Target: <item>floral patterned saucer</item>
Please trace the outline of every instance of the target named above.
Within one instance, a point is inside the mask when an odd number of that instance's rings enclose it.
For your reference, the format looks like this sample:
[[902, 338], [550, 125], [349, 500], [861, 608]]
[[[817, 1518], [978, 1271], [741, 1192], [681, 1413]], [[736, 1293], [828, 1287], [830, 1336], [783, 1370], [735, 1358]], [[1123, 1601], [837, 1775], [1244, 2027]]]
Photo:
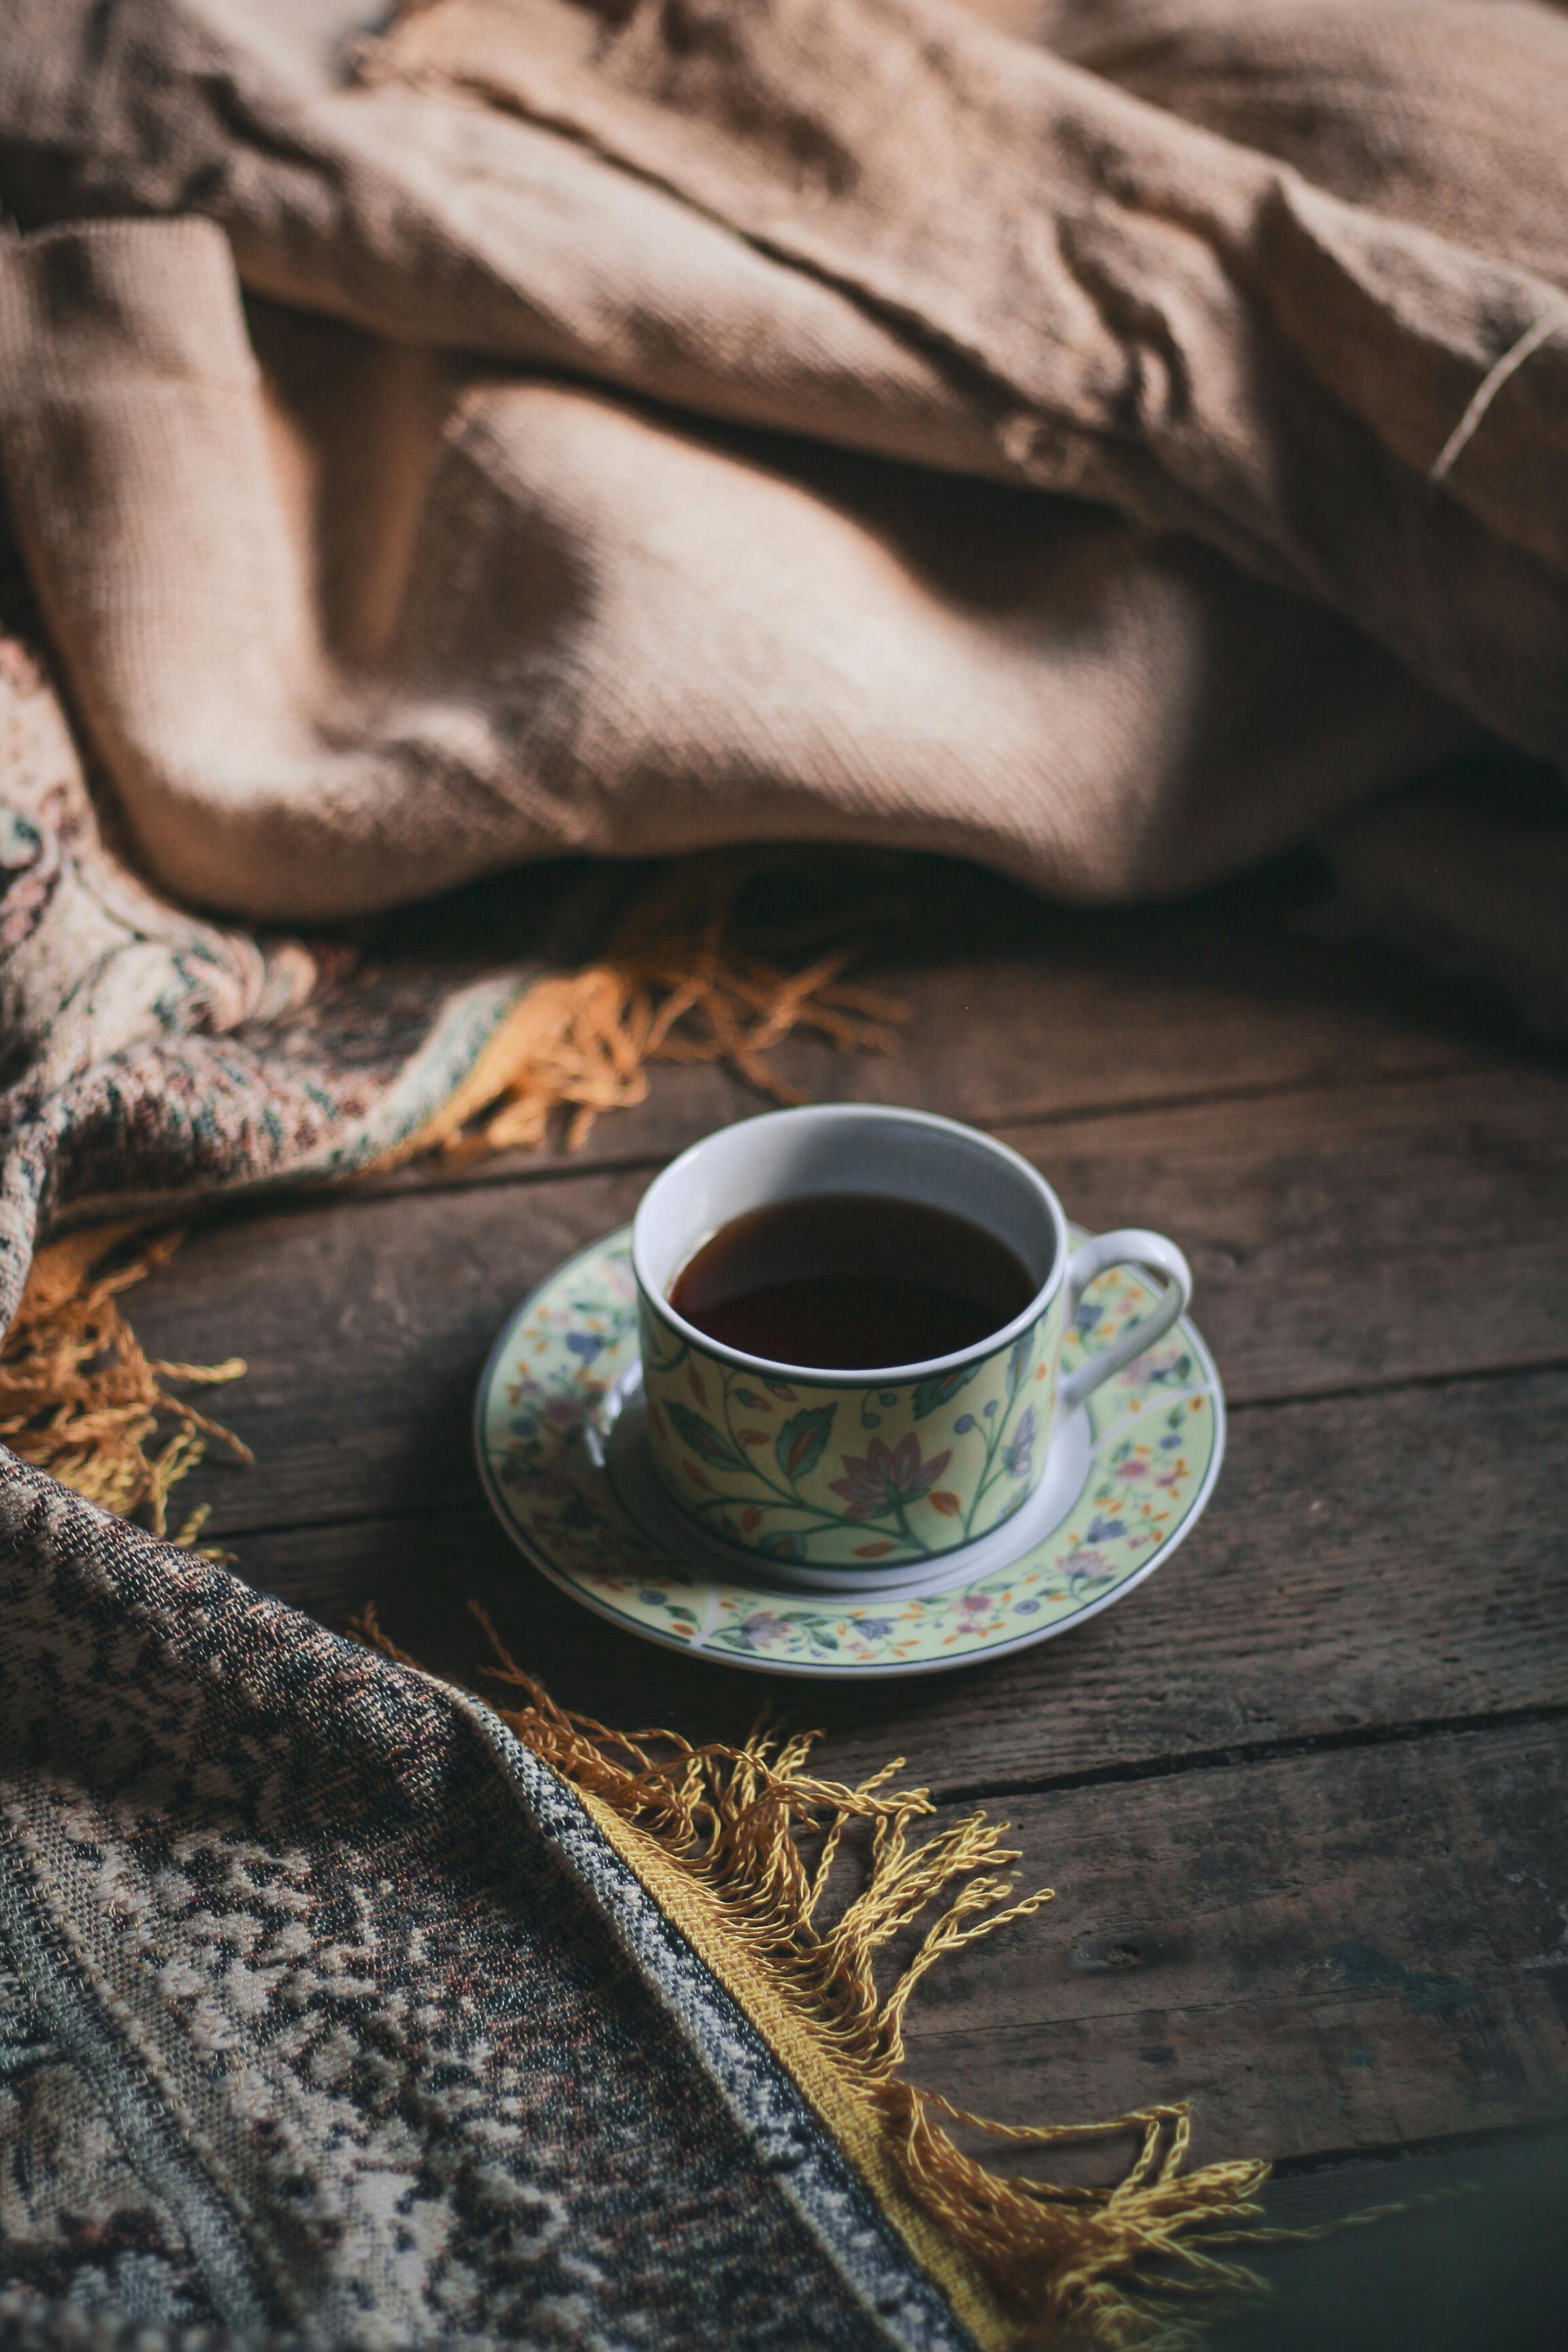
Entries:
[[[1053, 1442], [1055, 1504], [1047, 1530], [1033, 1513], [1010, 1557], [999, 1560], [994, 1538], [939, 1590], [867, 1584], [852, 1594], [765, 1588], [750, 1570], [728, 1573], [714, 1547], [684, 1541], [679, 1525], [645, 1499], [653, 1484], [629, 1476], [616, 1426], [637, 1380], [637, 1308], [627, 1228], [588, 1247], [549, 1276], [508, 1321], [479, 1381], [475, 1440], [483, 1484], [504, 1528], [547, 1578], [602, 1617], [663, 1645], [764, 1672], [853, 1679], [937, 1672], [1031, 1645], [1091, 1616], [1141, 1582], [1191, 1531], [1212, 1493], [1225, 1445], [1225, 1401], [1211, 1357], [1189, 1319], [1091, 1396]], [[1062, 1347], [1066, 1370], [1153, 1306], [1157, 1293], [1134, 1269], [1119, 1267], [1091, 1285]]]

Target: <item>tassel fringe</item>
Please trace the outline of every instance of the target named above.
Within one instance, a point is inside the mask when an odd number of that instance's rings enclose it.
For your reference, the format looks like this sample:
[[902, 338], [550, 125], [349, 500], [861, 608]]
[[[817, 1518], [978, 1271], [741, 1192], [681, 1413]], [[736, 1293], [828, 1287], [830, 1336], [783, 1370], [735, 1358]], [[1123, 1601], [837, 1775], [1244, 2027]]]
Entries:
[[[121, 1223], [88, 1229], [48, 1245], [35, 1259], [16, 1316], [0, 1350], [0, 1435], [22, 1459], [45, 1469], [89, 1499], [122, 1517], [145, 1507], [153, 1533], [167, 1535], [169, 1495], [216, 1441], [246, 1464], [253, 1457], [235, 1433], [169, 1390], [168, 1383], [216, 1385], [241, 1378], [247, 1368], [240, 1358], [205, 1366], [149, 1359], [120, 1307], [119, 1296], [171, 1257], [182, 1236], [170, 1233], [148, 1241], [109, 1273], [95, 1270], [120, 1253], [136, 1227]], [[173, 1540], [192, 1546], [208, 1513], [203, 1508], [189, 1517]]]
[[639, 900], [601, 961], [571, 975], [540, 981], [524, 995], [452, 1097], [397, 1157], [437, 1150], [460, 1157], [543, 1143], [555, 1111], [567, 1109], [567, 1149], [580, 1148], [601, 1113], [642, 1102], [648, 1092], [648, 1063], [727, 1063], [781, 1104], [807, 1098], [770, 1066], [768, 1053], [792, 1033], [806, 1029], [849, 1051], [886, 1051], [905, 1009], [897, 1001], [843, 981], [856, 950], [844, 948], [793, 973], [735, 950], [725, 937], [738, 883], [736, 872], [703, 865]]
[[[490, 1675], [523, 1699], [499, 1711], [521, 1741], [576, 1787], [628, 1863], [753, 2020], [868, 2180], [882, 2206], [981, 2343], [1000, 2352], [1036, 2352], [1068, 2342], [1127, 2352], [1194, 2345], [1198, 2324], [1182, 2307], [1196, 2292], [1256, 2294], [1262, 2283], [1220, 2251], [1237, 2240], [1259, 2242], [1258, 2194], [1269, 2168], [1248, 2160], [1186, 2169], [1191, 2124], [1185, 2107], [1161, 2105], [1089, 2126], [1006, 2126], [975, 2116], [903, 2079], [905, 2012], [921, 1980], [942, 1958], [1039, 1910], [1050, 1890], [1015, 1896], [1005, 1827], [977, 1812], [921, 1838], [917, 1826], [935, 1811], [928, 1791], [892, 1788], [901, 1758], [855, 1787], [818, 1779], [806, 1769], [816, 1734], [695, 1747], [668, 1730], [621, 1733], [558, 1706], [509, 1654], [486, 1613], [470, 1604], [497, 1659]], [[1136, 2153], [1111, 2189], [1051, 2184], [991, 2169], [959, 2146], [948, 2125], [1022, 2148], [1064, 2147], [1131, 2137]], [[830, 1884], [849, 1841], [864, 1850], [866, 1883], [831, 1916]], [[878, 1985], [878, 1962], [924, 1917], [930, 1922], [886, 1990]], [[353, 1630], [392, 1657], [416, 1665], [384, 1635], [371, 1608]]]

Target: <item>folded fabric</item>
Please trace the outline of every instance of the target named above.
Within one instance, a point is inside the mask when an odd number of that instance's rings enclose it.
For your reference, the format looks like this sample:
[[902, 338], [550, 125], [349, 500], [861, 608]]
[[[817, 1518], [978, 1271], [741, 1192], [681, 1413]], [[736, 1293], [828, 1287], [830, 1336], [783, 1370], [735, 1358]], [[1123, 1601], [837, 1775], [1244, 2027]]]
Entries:
[[[1163, 2161], [1118, 2202], [1020, 2197], [986, 2179], [892, 2076], [901, 2000], [875, 1999], [863, 1956], [955, 1882], [949, 1931], [973, 1933], [995, 1881], [962, 1892], [998, 1853], [972, 1821], [911, 1845], [920, 1800], [807, 1779], [802, 1748], [725, 1761], [677, 1753], [663, 1778], [634, 1749], [624, 1763], [548, 1709], [525, 1709], [521, 1739], [489, 1709], [327, 1633], [226, 1573], [75, 1502], [16, 1464], [0, 1477], [0, 2345], [132, 2340], [140, 2348], [285, 2337], [313, 2345], [820, 2347], [941, 2351], [1049, 2339], [1057, 2320], [1103, 2308], [1108, 2343], [1147, 2332], [1109, 2278], [1189, 2222], [1233, 2211], [1258, 2168], [1222, 2166], [1172, 2185]], [[876, 1828], [878, 1868], [837, 1930], [813, 1934], [807, 1879], [787, 1848], [794, 1829]], [[670, 1859], [676, 1821], [688, 1832], [684, 1867]]]
[[436, 0], [367, 43], [359, 9], [159, 0], [108, 16], [79, 0], [19, 0], [0, 72], [0, 194], [29, 225], [0, 262], [0, 411], [16, 528], [76, 703], [143, 859], [164, 883], [207, 904], [290, 921], [377, 907], [520, 858], [802, 836], [962, 850], [1078, 897], [1175, 890], [1296, 838], [1359, 796], [1493, 736], [1553, 762], [1564, 752], [1565, 205], [1568, 28], [1553, 9], [1464, 0], [1380, 10], [1068, 10], [1054, 27], [1072, 61], [920, 0], [596, 9], [572, 0]]
[[[390, 963], [224, 930], [160, 900], [123, 866], [100, 835], [58, 704], [28, 649], [0, 638], [0, 740], [8, 797], [0, 971], [15, 1080], [0, 1099], [0, 1318], [17, 1318], [0, 1364], [0, 1431], [58, 1479], [0, 1447], [0, 2348], [317, 2346], [606, 2347], [1028, 2347], [1071, 2329], [1109, 2347], [1142, 2345], [1159, 2325], [1140, 2287], [1167, 2257], [1208, 2284], [1233, 2275], [1204, 2240], [1256, 2214], [1257, 2163], [1184, 2168], [1185, 2118], [1160, 2110], [1089, 2132], [1131, 2139], [1128, 2176], [1100, 2194], [1009, 2182], [952, 2143], [941, 2107], [902, 2080], [902, 2011], [931, 1959], [1036, 1904], [1011, 1905], [1001, 1832], [973, 1817], [929, 1830], [921, 1794], [811, 1776], [804, 1745], [695, 1755], [676, 1738], [639, 1745], [564, 1717], [530, 1686], [508, 1719], [253, 1592], [237, 1573], [108, 1515], [144, 1503], [162, 1525], [171, 1486], [211, 1428], [183, 1387], [204, 1368], [150, 1365], [119, 1318], [111, 1245], [142, 1217], [223, 1193], [344, 1177], [441, 1135], [511, 1074], [531, 1115], [566, 1087], [588, 1106], [628, 1087], [647, 1024], [616, 1026], [626, 972], [667, 973], [666, 1007], [718, 985], [700, 955], [673, 972], [655, 957], [559, 983], [410, 955]], [[823, 1849], [868, 1837], [865, 1880], [837, 1918], [821, 1904]], [[879, 1987], [877, 1958], [925, 1909], [929, 1941]], [[55, 1240], [28, 1267], [37, 1234], [116, 1211], [121, 1222]]]

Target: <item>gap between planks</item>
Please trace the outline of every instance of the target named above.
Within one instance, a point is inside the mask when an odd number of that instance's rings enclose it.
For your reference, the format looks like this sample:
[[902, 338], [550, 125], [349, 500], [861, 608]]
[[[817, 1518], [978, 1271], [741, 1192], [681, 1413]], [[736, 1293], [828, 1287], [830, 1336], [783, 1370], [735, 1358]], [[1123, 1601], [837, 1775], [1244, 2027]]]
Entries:
[[[1441, 1065], [1326, 1074], [1279, 1081], [1172, 1091], [1110, 1102], [1093, 1101], [980, 1108], [963, 1112], [964, 1122], [1002, 1139], [1017, 1130], [1110, 1123], [1165, 1113], [1281, 1101], [1319, 1094], [1329, 1097], [1360, 1089], [1386, 1090], [1511, 1073], [1514, 1067], [1495, 1056]], [[694, 1121], [689, 1131], [661, 1146], [626, 1151], [542, 1147], [530, 1155], [504, 1154], [492, 1161], [446, 1162], [434, 1156], [380, 1179], [374, 1172], [334, 1186], [268, 1200], [268, 1211], [320, 1205], [328, 1199], [356, 1206], [399, 1194], [523, 1188], [604, 1174], [654, 1173], [714, 1128]], [[735, 1120], [778, 1108], [771, 1097], [752, 1089], [732, 1108]], [[852, 1103], [866, 1099], [854, 1093], [825, 1094], [815, 1099]], [[626, 1114], [611, 1111], [603, 1117], [612, 1122]]]
[[1414, 1745], [1428, 1739], [1475, 1737], [1505, 1728], [1531, 1728], [1568, 1722], [1568, 1701], [1311, 1732], [1119, 1762], [1099, 1767], [1007, 1780], [1000, 1779], [933, 1785], [932, 1792], [944, 1805], [1068, 1793], [1097, 1788], [1133, 1784], [1383, 1747]]
[[910, 2024], [911, 2050], [965, 2076], [959, 2101], [1011, 2117], [1018, 2075], [1050, 2081], [1074, 2110], [1140, 2105], [1175, 2095], [1184, 2075], [1204, 2095], [1206, 2151], [1249, 2131], [1276, 2153], [1321, 2152], [1352, 2116], [1354, 2146], [1407, 2143], [1447, 2131], [1568, 2119], [1568, 1840], [1561, 1801], [1568, 1761], [1557, 1723], [1494, 1723], [1469, 1731], [1237, 1765], [1218, 1797], [1186, 1776], [1122, 1789], [1116, 1801], [1085, 1807], [1071, 1790], [1020, 1798], [1011, 1812], [1011, 1837], [1058, 1895], [1036, 1920], [1002, 1928], [984, 1956], [961, 1954], [936, 1976]]
[[[1326, 1124], [1300, 1098], [1264, 1130], [1250, 1112], [1170, 1111], [1058, 1138], [1052, 1167], [1068, 1204], [1090, 1225], [1111, 1226], [1143, 1208], [1183, 1239], [1198, 1272], [1197, 1321], [1220, 1364], [1237, 1432], [1264, 1430], [1257, 1411], [1314, 1402], [1383, 1409], [1478, 1380], [1504, 1393], [1503, 1373], [1544, 1372], [1565, 1363], [1558, 1297], [1566, 1269], [1561, 1206], [1568, 1173], [1568, 1098], [1490, 1077], [1400, 1092], [1346, 1094], [1342, 1117]], [[359, 1216], [342, 1220], [331, 1204], [295, 1202], [295, 1214], [209, 1223], [135, 1305], [136, 1327], [153, 1355], [180, 1361], [236, 1349], [251, 1360], [251, 1379], [230, 1407], [265, 1464], [267, 1507], [200, 1473], [200, 1493], [228, 1528], [325, 1524], [446, 1501], [468, 1476], [472, 1386], [504, 1311], [565, 1257], [632, 1215], [640, 1187], [628, 1172], [587, 1171], [528, 1188], [362, 1199]]]
[[[1568, 1561], [1541, 1549], [1559, 1498], [1552, 1444], [1568, 1392], [1563, 1375], [1530, 1373], [1354, 1406], [1302, 1403], [1268, 1423], [1269, 1445], [1240, 1447], [1197, 1538], [1127, 1601], [1069, 1635], [953, 1678], [848, 1685], [760, 1682], [722, 1661], [655, 1651], [588, 1616], [526, 1566], [475, 1492], [397, 1517], [382, 1508], [329, 1526], [298, 1513], [289, 1532], [254, 1533], [237, 1546], [242, 1574], [335, 1624], [375, 1597], [389, 1632], [436, 1670], [472, 1681], [485, 1646], [461, 1605], [471, 1594], [490, 1608], [505, 1637], [563, 1701], [613, 1720], [659, 1717], [698, 1738], [741, 1738], [760, 1706], [831, 1732], [828, 1769], [852, 1776], [896, 1751], [912, 1755], [922, 1780], [939, 1760], [946, 1788], [982, 1789], [1048, 1782], [1196, 1754], [1222, 1762], [1249, 1749], [1394, 1727], [1451, 1724], [1568, 1705], [1568, 1653], [1561, 1634]], [[431, 1558], [449, 1563], [433, 1581]]]

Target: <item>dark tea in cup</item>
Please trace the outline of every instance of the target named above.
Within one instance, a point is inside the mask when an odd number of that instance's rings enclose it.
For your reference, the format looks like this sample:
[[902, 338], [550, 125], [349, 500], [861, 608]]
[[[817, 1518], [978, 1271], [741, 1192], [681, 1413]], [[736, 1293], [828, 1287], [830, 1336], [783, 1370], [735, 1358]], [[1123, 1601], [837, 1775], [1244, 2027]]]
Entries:
[[1013, 1250], [972, 1220], [952, 1211], [890, 1194], [819, 1192], [772, 1202], [733, 1217], [698, 1247], [669, 1287], [669, 1303], [687, 1321], [720, 1344], [778, 1364], [828, 1370], [881, 1370], [923, 1363], [961, 1351], [1003, 1329], [1027, 1307], [1038, 1286]]

